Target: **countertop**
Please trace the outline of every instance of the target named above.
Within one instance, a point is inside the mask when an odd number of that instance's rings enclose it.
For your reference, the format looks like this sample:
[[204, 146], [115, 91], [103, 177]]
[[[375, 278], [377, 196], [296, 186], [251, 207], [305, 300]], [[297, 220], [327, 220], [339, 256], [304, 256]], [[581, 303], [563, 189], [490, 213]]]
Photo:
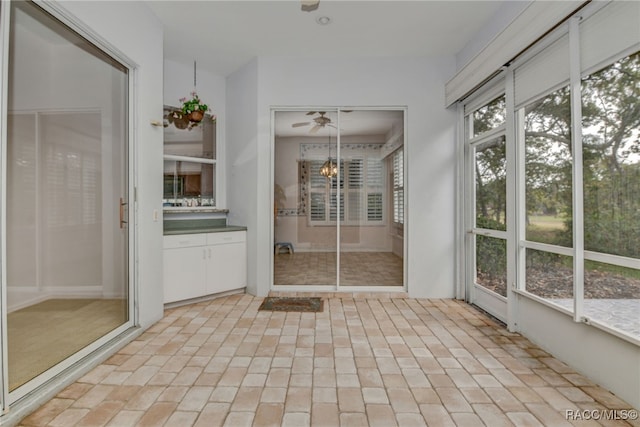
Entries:
[[170, 235], [193, 234], [202, 233], [212, 233], [223, 232], [242, 231], [247, 230], [247, 226], [227, 225], [225, 218], [210, 218], [206, 219], [199, 219], [165, 220], [163, 226], [164, 230], [163, 235]]
[[246, 231], [248, 227], [244, 226], [240, 226], [228, 225], [226, 226], [198, 227], [188, 227], [172, 229], [164, 229], [164, 235], [181, 235], [186, 234], [209, 233], [225, 232], [240, 231]]

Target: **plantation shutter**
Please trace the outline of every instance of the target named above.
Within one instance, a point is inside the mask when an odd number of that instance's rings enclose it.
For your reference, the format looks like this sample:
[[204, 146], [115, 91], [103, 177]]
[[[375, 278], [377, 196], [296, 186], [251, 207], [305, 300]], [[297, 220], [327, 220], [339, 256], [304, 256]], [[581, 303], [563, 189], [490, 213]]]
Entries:
[[348, 160], [347, 165], [347, 186], [348, 190], [347, 199], [347, 206], [343, 206], [347, 213], [347, 219], [351, 222], [357, 222], [360, 220], [362, 213], [361, 190], [364, 184], [364, 164], [363, 159], [357, 158]]
[[326, 178], [320, 175], [320, 169], [324, 161], [315, 160], [309, 162], [310, 167], [309, 168], [309, 184], [311, 189], [324, 189], [326, 185]]
[[348, 189], [359, 189], [363, 187], [364, 177], [364, 163], [363, 159], [351, 159], [348, 163]]
[[314, 160], [309, 162], [309, 188], [310, 192], [309, 215], [310, 221], [326, 221], [326, 178], [319, 173], [321, 167], [324, 161], [320, 160]]
[[[330, 200], [329, 219], [331, 221], [336, 221], [337, 217], [337, 194], [333, 192], [330, 196]], [[341, 205], [340, 214], [340, 221], [344, 221], [344, 193], [340, 193], [340, 207]]]
[[382, 193], [371, 193], [367, 195], [367, 221], [383, 221], [383, 200]]
[[383, 160], [376, 158], [367, 158], [367, 221], [383, 221], [383, 196], [382, 192], [383, 188]]
[[403, 166], [404, 168], [403, 149], [398, 149], [393, 155], [393, 207], [394, 223], [403, 224], [404, 220], [404, 190], [403, 186], [404, 175]]
[[310, 195], [310, 204], [309, 208], [310, 216], [311, 221], [326, 221], [326, 211], [325, 198], [324, 193], [316, 193], [312, 192]]

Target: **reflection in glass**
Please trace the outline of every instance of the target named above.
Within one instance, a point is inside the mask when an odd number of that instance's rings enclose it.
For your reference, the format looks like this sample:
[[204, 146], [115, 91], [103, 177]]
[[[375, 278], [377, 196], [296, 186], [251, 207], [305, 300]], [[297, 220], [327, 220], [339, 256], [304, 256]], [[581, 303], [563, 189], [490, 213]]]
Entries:
[[129, 318], [128, 277], [128, 230], [120, 218], [120, 199], [127, 201], [127, 95], [128, 73], [126, 69], [31, 2], [11, 2], [11, 17], [8, 106], [7, 119], [7, 255], [7, 339], [9, 390], [13, 391], [127, 322]]
[[505, 297], [507, 296], [507, 281], [506, 277], [507, 271], [506, 246], [506, 240], [486, 236], [476, 235], [476, 284], [483, 286], [485, 288]]
[[568, 247], [572, 247], [572, 176], [571, 137], [570, 130], [571, 120], [569, 88], [565, 87], [550, 94], [527, 106], [525, 110], [525, 165], [526, 199], [526, 239], [530, 241], [552, 244]]
[[585, 228], [584, 237], [585, 249], [598, 252], [636, 258], [640, 258], [640, 113], [638, 106], [640, 79], [640, 51], [584, 78], [582, 84], [584, 187], [584, 216]]
[[[402, 111], [383, 110], [373, 111], [356, 110], [341, 115], [341, 157], [345, 163], [345, 218], [340, 220], [340, 286], [403, 286], [403, 263], [402, 224], [404, 220], [403, 206], [404, 186], [403, 158], [404, 120]], [[385, 124], [375, 129], [370, 123]]]
[[476, 227], [481, 228], [500, 230], [506, 230], [506, 167], [505, 136], [500, 136], [496, 138], [475, 146], [475, 172], [476, 194]]
[[182, 115], [180, 111], [170, 107], [165, 107], [164, 112], [164, 154], [208, 159], [216, 159], [216, 122], [207, 114], [203, 120], [195, 126], [189, 123], [188, 119]]
[[[344, 218], [344, 187], [345, 163], [337, 161], [336, 111], [311, 112], [305, 111], [277, 111], [275, 115], [274, 198], [274, 285], [300, 285], [335, 286], [337, 279], [337, 234], [336, 221], [340, 202], [340, 218]], [[339, 163], [340, 179], [336, 176], [326, 177], [320, 173], [321, 166], [329, 159]], [[279, 246], [278, 243], [287, 243], [291, 246]], [[342, 194], [338, 200], [338, 185]]]
[[[338, 145], [337, 112], [297, 111], [279, 111], [275, 113], [274, 230], [274, 285], [336, 285], [339, 272], [339, 286], [403, 286], [403, 254], [404, 248], [402, 223], [404, 222], [402, 148], [404, 140], [404, 112], [396, 110], [348, 110], [341, 113], [340, 147]], [[338, 165], [339, 176], [327, 176], [321, 173], [322, 166], [329, 158]], [[280, 249], [282, 242], [290, 243], [294, 250]], [[339, 250], [340, 271], [336, 271]], [[338, 248], [338, 223], [340, 239]], [[372, 128], [371, 123], [380, 124]]]
[[572, 257], [538, 250], [526, 249], [526, 291], [543, 298], [552, 300], [557, 303], [572, 309], [573, 305], [573, 272]]

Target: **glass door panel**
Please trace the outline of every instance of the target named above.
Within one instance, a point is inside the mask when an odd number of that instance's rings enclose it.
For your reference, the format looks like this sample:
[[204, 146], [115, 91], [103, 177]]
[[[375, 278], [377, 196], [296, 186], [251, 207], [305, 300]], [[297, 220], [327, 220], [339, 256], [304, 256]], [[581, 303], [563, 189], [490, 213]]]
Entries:
[[404, 112], [400, 110], [343, 110], [339, 111], [279, 111], [275, 113], [274, 198], [274, 285], [305, 285], [338, 287], [363, 286], [403, 286], [404, 230]]
[[8, 379], [10, 392], [18, 389], [66, 359], [129, 321], [127, 209], [127, 104], [128, 70], [31, 2], [12, 2], [10, 45], [7, 147], [7, 283]]
[[468, 235], [466, 239], [467, 262], [466, 267], [467, 300], [506, 322], [507, 313], [507, 179], [506, 108], [505, 96], [501, 95], [473, 111], [468, 111], [465, 117], [466, 150], [467, 156], [466, 161], [468, 176], [465, 186], [465, 203], [468, 207], [465, 213]]
[[[502, 231], [506, 231], [506, 153], [505, 136], [501, 135], [479, 143], [474, 146], [475, 156], [475, 233], [481, 232]], [[476, 235], [475, 256], [476, 263], [475, 284], [500, 295], [506, 298], [506, 236], [496, 235], [491, 236], [483, 235]]]
[[337, 111], [279, 111], [275, 113], [274, 194], [274, 285], [303, 285], [336, 287], [337, 281], [337, 219], [343, 217], [340, 207], [344, 202], [341, 194], [344, 183], [343, 173], [338, 178], [337, 147]]
[[340, 245], [340, 286], [403, 286], [404, 171], [403, 157], [404, 125], [403, 110], [342, 110], [340, 114], [340, 159], [342, 182], [341, 188]]

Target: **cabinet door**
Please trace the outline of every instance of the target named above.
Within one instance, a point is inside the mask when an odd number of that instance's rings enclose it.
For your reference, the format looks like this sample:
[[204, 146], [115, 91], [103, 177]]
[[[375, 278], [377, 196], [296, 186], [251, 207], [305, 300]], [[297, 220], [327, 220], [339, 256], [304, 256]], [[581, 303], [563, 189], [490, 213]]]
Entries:
[[196, 247], [170, 248], [164, 248], [164, 302], [167, 303], [203, 296], [207, 293], [205, 287], [205, 260], [207, 252], [204, 246]]
[[208, 253], [207, 272], [207, 294], [222, 292], [246, 287], [246, 242], [235, 242], [226, 244], [212, 245], [207, 248]]

